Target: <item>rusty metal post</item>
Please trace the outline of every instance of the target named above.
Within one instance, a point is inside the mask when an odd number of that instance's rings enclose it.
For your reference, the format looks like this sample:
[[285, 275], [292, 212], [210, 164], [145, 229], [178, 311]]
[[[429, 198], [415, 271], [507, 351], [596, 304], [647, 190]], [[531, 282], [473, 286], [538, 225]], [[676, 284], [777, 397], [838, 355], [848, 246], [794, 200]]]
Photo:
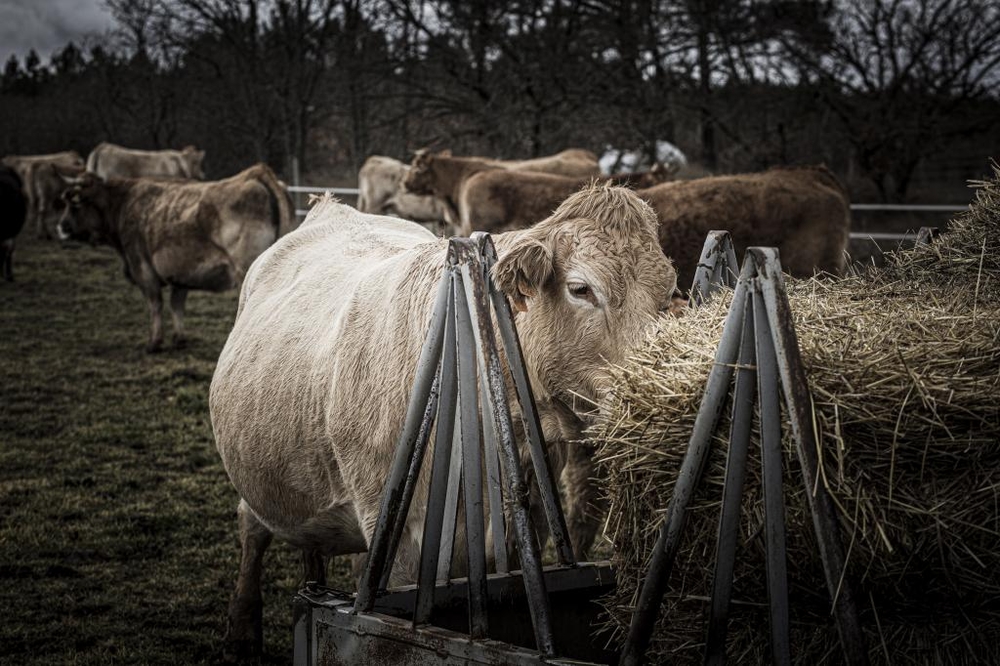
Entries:
[[[557, 486], [545, 444], [535, 403], [511, 309], [505, 295], [499, 292], [490, 279], [489, 284], [490, 297], [516, 392], [526, 430], [528, 446], [541, 501], [557, 556], [561, 564], [572, 567], [576, 562], [564, 514], [558, 498]], [[472, 238], [480, 245], [486, 273], [490, 271], [497, 258], [495, 247], [489, 235], [477, 232]]]
[[[738, 364], [736, 371], [728, 454], [718, 532], [710, 616], [706, 642], [705, 664], [720, 665], [725, 663], [726, 634], [733, 583], [746, 464], [750, 441], [756, 385], [756, 358], [754, 320], [745, 304]], [[750, 300], [751, 294], [747, 292], [745, 300]]]
[[[488, 630], [486, 583], [485, 529], [483, 517], [482, 459], [482, 438], [477, 386], [474, 324], [467, 301], [464, 270], [455, 275], [455, 300], [459, 386], [459, 407], [462, 447], [462, 460], [466, 534], [468, 558], [468, 579], [470, 634], [472, 638], [485, 638]], [[461, 265], [465, 267], [469, 257], [463, 255]]]
[[701, 255], [698, 262], [689, 296], [692, 307], [703, 303], [708, 297], [722, 286], [734, 287], [736, 285], [739, 268], [732, 239], [728, 231], [722, 230], [712, 230], [707, 234]]
[[833, 500], [823, 482], [814, 427], [812, 398], [801, 359], [791, 311], [786, 297], [776, 248], [748, 248], [746, 264], [752, 264], [760, 279], [761, 290], [771, 330], [788, 415], [808, 501], [828, 589], [834, 604], [834, 612], [846, 662], [852, 666], [869, 663], [851, 584], [845, 575], [846, 562], [840, 535], [839, 521]]
[[747, 264], [737, 284], [732, 303], [724, 325], [723, 332], [685, 455], [674, 486], [674, 492], [647, 570], [623, 649], [620, 665], [633, 666], [641, 663], [653, 631], [662, 599], [666, 589], [687, 516], [687, 507], [702, 477], [710, 448], [711, 438], [724, 405], [738, 353], [747, 292]]
[[[363, 576], [359, 588], [355, 604], [356, 610], [369, 611], [373, 608], [377, 590], [385, 572], [390, 569], [398, 540], [394, 535], [397, 523], [405, 522], [413, 487], [412, 481], [407, 484], [407, 477], [414, 477], [419, 471], [425, 444], [433, 424], [434, 411], [431, 404], [436, 400], [438, 378], [438, 364], [443, 343], [445, 319], [451, 281], [446, 271], [439, 282], [430, 320], [429, 331], [421, 350], [409, 403], [393, 464], [383, 497]], [[408, 487], [411, 493], [408, 497], [405, 492]]]
[[940, 235], [940, 231], [938, 227], [925, 227], [920, 228], [916, 236], [915, 245], [919, 246], [920, 245], [929, 244]]
[[776, 666], [786, 666], [791, 664], [788, 586], [787, 581], [787, 552], [786, 548], [782, 478], [782, 441], [778, 375], [774, 345], [758, 279], [752, 284], [753, 314], [756, 340], [762, 474], [764, 503], [767, 589], [769, 602], [772, 660]]
[[[440, 373], [441, 381], [433, 459], [421, 551], [417, 598], [415, 604], [413, 624], [417, 625], [429, 622], [434, 604], [434, 593], [444, 524], [449, 471], [456, 413], [458, 382], [456, 348], [456, 327], [454, 307], [454, 299], [449, 299], [446, 314], [446, 324]], [[450, 289], [454, 289], [453, 271], [449, 271]], [[454, 531], [454, 523], [449, 527]]]
[[[507, 399], [506, 388], [492, 324], [492, 319], [489, 307], [489, 286], [485, 279], [485, 271], [472, 270], [473, 262], [465, 274], [470, 278], [468, 288], [471, 294], [470, 303], [475, 309], [475, 318], [479, 329], [487, 381], [502, 465], [506, 482], [506, 498], [512, 512], [512, 525], [521, 562], [521, 571], [533, 624], [537, 650], [547, 656], [554, 655], [555, 649], [550, 609], [541, 564], [541, 557], [532, 527], [528, 503], [529, 493], [522, 473], [512, 418]], [[475, 244], [482, 253], [482, 240], [478, 238], [467, 241]], [[509, 366], [516, 365], [508, 349]]]

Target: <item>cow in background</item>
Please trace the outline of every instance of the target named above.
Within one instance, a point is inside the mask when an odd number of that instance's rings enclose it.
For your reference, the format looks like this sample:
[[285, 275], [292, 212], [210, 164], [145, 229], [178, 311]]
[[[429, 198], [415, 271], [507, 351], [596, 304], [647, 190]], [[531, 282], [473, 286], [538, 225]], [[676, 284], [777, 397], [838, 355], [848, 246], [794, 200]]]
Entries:
[[114, 178], [156, 178], [202, 180], [205, 178], [202, 166], [206, 151], [197, 150], [194, 146], [187, 146], [181, 150], [140, 150], [127, 148], [107, 142], [102, 142], [92, 150], [87, 159], [86, 166], [87, 170], [103, 179]]
[[414, 194], [432, 195], [454, 209], [458, 235], [468, 235], [475, 231], [499, 232], [526, 228], [549, 216], [563, 200], [595, 179], [605, 180], [617, 185], [639, 187], [649, 187], [670, 178], [670, 174], [660, 166], [647, 172], [598, 176], [573, 177], [518, 168], [498, 167], [496, 161], [479, 158], [454, 157], [447, 153], [422, 152], [416, 155], [403, 185]]
[[147, 351], [157, 351], [162, 345], [162, 289], [169, 286], [175, 345], [184, 342], [184, 305], [189, 289], [220, 291], [239, 288], [252, 261], [279, 237], [294, 228], [295, 218], [286, 193], [269, 167], [259, 163], [230, 178], [211, 182], [183, 182], [148, 179], [103, 179], [89, 172], [74, 180], [64, 196], [68, 209], [58, 228], [60, 238], [112, 245], [123, 258], [125, 275], [147, 298], [151, 316], [151, 330]]
[[60, 175], [78, 175], [84, 170], [84, 161], [77, 151], [66, 151], [58, 153], [39, 155], [11, 155], [3, 158], [2, 163], [14, 169], [21, 180], [28, 210], [26, 223], [35, 227], [38, 238], [51, 238], [61, 211], [60, 195], [66, 186]]
[[[275, 535], [306, 551], [310, 579], [323, 580], [321, 557], [365, 551], [372, 536], [446, 253], [448, 244], [414, 223], [364, 214], [326, 198], [314, 207], [301, 227], [263, 254], [251, 267], [242, 290], [236, 321], [214, 372], [209, 401], [216, 443], [228, 475], [242, 498], [237, 509], [243, 560], [229, 612], [227, 652], [234, 657], [251, 654], [261, 649], [261, 569], [265, 550]], [[517, 327], [546, 442], [555, 452], [573, 447], [584, 425], [572, 407], [601, 400], [611, 388], [610, 368], [642, 341], [658, 314], [668, 308], [675, 284], [673, 268], [657, 247], [655, 213], [630, 190], [596, 184], [567, 198], [550, 217], [529, 229], [494, 236], [499, 257], [492, 273], [496, 284], [517, 311]], [[427, 486], [425, 474], [416, 489], [390, 583], [415, 582]], [[583, 512], [589, 500], [568, 489], [568, 519], [578, 554], [586, 551], [594, 531], [575, 531], [574, 512]], [[589, 465], [589, 459], [553, 454], [556, 477], [565, 459]], [[589, 485], [593, 475], [584, 470], [572, 478]]]
[[390, 157], [374, 155], [367, 158], [359, 171], [358, 178], [359, 195], [357, 209], [362, 212], [380, 215], [392, 215], [420, 223], [433, 225], [438, 229], [447, 229], [455, 225], [446, 204], [435, 197], [415, 194], [405, 189], [402, 184], [410, 166]]
[[668, 182], [655, 187], [637, 191], [638, 195], [651, 204], [659, 217], [659, 240], [664, 253], [675, 261], [680, 289], [690, 289], [707, 232], [715, 228], [730, 231], [738, 256], [749, 246], [771, 246], [779, 248], [783, 270], [797, 277], [811, 277], [816, 270], [836, 274], [844, 271], [851, 224], [849, 197], [846, 188], [826, 166], [801, 166], [797, 167], [776, 167], [764, 172], [709, 177], [686, 181]]
[[23, 191], [23, 183], [15, 170], [11, 167], [4, 165], [0, 165], [0, 269], [8, 282], [13, 281], [12, 260], [14, 250], [15, 238], [24, 226], [27, 214], [27, 200]]

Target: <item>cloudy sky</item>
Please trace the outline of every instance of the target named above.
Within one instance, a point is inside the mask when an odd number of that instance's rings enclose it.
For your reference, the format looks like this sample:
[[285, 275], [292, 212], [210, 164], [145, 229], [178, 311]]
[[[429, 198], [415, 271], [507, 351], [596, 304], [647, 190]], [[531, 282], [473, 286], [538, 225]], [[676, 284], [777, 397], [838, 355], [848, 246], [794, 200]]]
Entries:
[[113, 22], [111, 16], [103, 6], [103, 0], [0, 0], [0, 66], [13, 54], [21, 58], [34, 48], [46, 64], [53, 51], [61, 47], [71, 40], [79, 42], [81, 38], [89, 34], [100, 34], [110, 28]]

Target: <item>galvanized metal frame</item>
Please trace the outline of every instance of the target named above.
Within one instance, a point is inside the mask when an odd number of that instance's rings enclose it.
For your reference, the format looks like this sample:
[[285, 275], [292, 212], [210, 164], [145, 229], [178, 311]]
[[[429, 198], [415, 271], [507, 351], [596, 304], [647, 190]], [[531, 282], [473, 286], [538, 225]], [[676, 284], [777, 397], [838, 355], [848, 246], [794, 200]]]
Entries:
[[354, 606], [356, 614], [370, 613], [388, 583], [432, 430], [437, 422], [412, 626], [430, 623], [442, 579], [451, 580], [451, 565], [459, 497], [464, 497], [468, 571], [469, 637], [482, 640], [489, 634], [485, 514], [492, 530], [494, 563], [499, 574], [509, 571], [506, 531], [512, 529], [538, 652], [546, 656], [555, 655], [552, 621], [538, 540], [530, 521], [528, 484], [522, 471], [502, 360], [494, 331], [495, 316], [512, 382], [520, 404], [530, 458], [549, 529], [561, 566], [576, 565], [565, 523], [509, 304], [488, 278], [497, 253], [488, 234], [475, 234], [471, 239], [451, 238], [445, 270], [437, 289], [428, 332], [421, 351], [412, 392]]
[[[722, 663], [725, 658], [725, 628], [730, 598], [742, 486], [753, 410], [754, 378], [759, 396], [772, 657], [775, 664], [790, 664], [789, 619], [780, 452], [781, 433], [777, 386], [781, 386], [824, 571], [846, 663], [853, 666], [869, 662], [850, 582], [845, 576], [845, 559], [834, 502], [819, 479], [820, 473], [812, 418], [812, 404], [785, 291], [776, 248], [748, 248], [691, 437], [637, 603], [620, 660], [624, 666], [643, 663], [680, 542], [689, 502], [702, 478], [711, 440], [727, 397], [734, 369], [737, 374], [723, 504], [721, 512], [712, 605], [706, 648], [706, 663]], [[729, 254], [724, 248], [725, 237], [713, 232], [708, 239], [699, 270], [703, 276], [719, 276], [718, 257]], [[701, 299], [712, 291], [712, 284], [696, 277], [691, 296]]]

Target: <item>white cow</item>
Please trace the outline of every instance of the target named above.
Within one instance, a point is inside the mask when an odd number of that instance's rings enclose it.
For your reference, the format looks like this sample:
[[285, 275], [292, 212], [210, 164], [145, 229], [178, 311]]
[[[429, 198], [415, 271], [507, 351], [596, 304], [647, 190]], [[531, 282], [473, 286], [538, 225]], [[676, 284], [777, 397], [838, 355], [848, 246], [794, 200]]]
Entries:
[[414, 194], [405, 189], [402, 184], [410, 167], [401, 161], [385, 156], [374, 155], [367, 158], [359, 171], [358, 178], [359, 195], [357, 209], [362, 212], [383, 215], [393, 215], [405, 219], [427, 224], [450, 235], [453, 227], [453, 217], [446, 203], [432, 196]]
[[204, 180], [204, 174], [202, 166], [206, 151], [198, 150], [193, 146], [187, 146], [181, 150], [142, 150], [127, 148], [103, 141], [90, 152], [86, 164], [87, 170], [104, 179], [113, 178], [155, 178]]
[[[304, 550], [314, 565], [318, 557], [365, 551], [373, 535], [383, 489], [394, 453], [448, 245], [414, 223], [362, 213], [326, 198], [316, 205], [300, 228], [280, 240], [257, 259], [245, 278], [234, 328], [222, 352], [211, 384], [210, 407], [217, 446], [227, 472], [241, 497], [238, 512], [243, 555], [237, 587], [230, 606], [227, 650], [249, 654], [260, 648], [260, 569], [264, 551], [274, 535]], [[566, 199], [550, 217], [531, 228], [494, 236], [499, 258], [492, 275], [514, 307], [523, 351], [549, 447], [579, 434], [580, 422], [569, 408], [577, 395], [598, 402], [609, 388], [608, 365], [622, 361], [628, 349], [642, 340], [648, 324], [671, 305], [676, 275], [657, 244], [657, 216], [630, 190], [593, 184]], [[418, 483], [395, 563], [392, 584], [415, 581], [428, 474]], [[568, 500], [570, 527], [577, 524], [586, 496]], [[593, 535], [573, 535], [578, 552]], [[570, 452], [567, 457], [585, 465], [590, 462]], [[587, 473], [572, 476], [586, 483]]]

